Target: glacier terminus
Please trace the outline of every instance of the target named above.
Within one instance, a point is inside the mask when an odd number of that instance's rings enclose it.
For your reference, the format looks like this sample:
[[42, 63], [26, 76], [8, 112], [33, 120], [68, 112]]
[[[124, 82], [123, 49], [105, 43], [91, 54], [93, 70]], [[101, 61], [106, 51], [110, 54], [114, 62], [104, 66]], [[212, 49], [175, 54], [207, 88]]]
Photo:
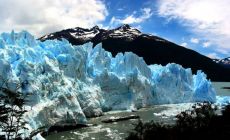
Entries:
[[[56, 40], [49, 40], [42, 42], [35, 39], [29, 32], [23, 31], [18, 33], [13, 32], [9, 33], [1, 33], [0, 38], [0, 85], [6, 86], [11, 90], [16, 90], [16, 85], [21, 85], [19, 89], [21, 93], [29, 95], [28, 99], [29, 101], [26, 105], [28, 112], [24, 115], [24, 119], [28, 122], [27, 129], [27, 134], [41, 127], [47, 126], [48, 127], [63, 122], [72, 122], [78, 124], [87, 124], [87, 117], [94, 117], [102, 115], [105, 112], [115, 110], [133, 110], [158, 104], [166, 104], [192, 102], [204, 102], [202, 101], [216, 102], [216, 94], [210, 80], [207, 79], [205, 73], [198, 71], [193, 75], [191, 69], [186, 69], [179, 65], [172, 63], [165, 66], [154, 64], [148, 66], [142, 58], [130, 52], [120, 53], [113, 57], [110, 52], [105, 51], [100, 44], [94, 47], [91, 43], [77, 46], [71, 45], [68, 41], [64, 39], [60, 41]], [[7, 80], [7, 85], [2, 83]]]

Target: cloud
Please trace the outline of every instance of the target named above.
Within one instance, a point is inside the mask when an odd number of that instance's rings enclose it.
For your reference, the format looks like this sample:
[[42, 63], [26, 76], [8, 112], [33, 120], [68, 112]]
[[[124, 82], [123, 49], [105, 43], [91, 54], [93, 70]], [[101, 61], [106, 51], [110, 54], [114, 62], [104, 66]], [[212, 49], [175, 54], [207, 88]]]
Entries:
[[125, 8], [119, 8], [116, 10], [121, 11], [125, 10], [123, 9]]
[[34, 34], [38, 36], [42, 35], [46, 33], [53, 32], [65, 28], [69, 28], [78, 26], [83, 27], [91, 27], [98, 23], [105, 20], [105, 18], [108, 14], [108, 12], [105, 5], [102, 1], [98, 0], [86, 0], [88, 1], [80, 0], [0, 0], [0, 32], [7, 31], [14, 29], [18, 31], [23, 30], [28, 30]]
[[204, 42], [203, 45], [204, 48], [208, 48], [211, 44], [211, 42]]
[[181, 45], [181, 46], [186, 47], [188, 47], [188, 44], [185, 42], [184, 41]]
[[182, 23], [183, 25], [187, 27], [198, 36], [202, 37], [204, 40], [208, 40], [211, 44], [215, 44], [217, 47], [217, 49], [221, 49], [230, 52], [230, 7], [229, 9], [230, 1], [228, 0], [159, 0], [159, 4], [158, 13], [161, 16], [166, 18], [170, 21], [175, 19]]
[[199, 43], [199, 39], [195, 38], [191, 38], [190, 41], [191, 43], [198, 44]]
[[226, 55], [229, 56], [230, 52], [226, 50], [219, 48], [217, 48], [216, 51], [218, 52]]
[[139, 30], [142, 30], [142, 26], [140, 25], [136, 25], [138, 26], [133, 27]]
[[112, 17], [110, 21], [110, 25], [119, 24], [132, 24], [139, 23], [143, 22], [148, 19], [152, 16], [152, 12], [150, 8], [145, 8], [141, 9], [142, 14], [139, 16], [134, 15], [136, 14], [136, 11], [132, 13], [133, 14], [127, 16], [123, 19], [115, 18], [117, 17]]
[[220, 59], [220, 57], [216, 54], [218, 53], [210, 53], [206, 55], [208, 56], [207, 57], [211, 58], [212, 59]]

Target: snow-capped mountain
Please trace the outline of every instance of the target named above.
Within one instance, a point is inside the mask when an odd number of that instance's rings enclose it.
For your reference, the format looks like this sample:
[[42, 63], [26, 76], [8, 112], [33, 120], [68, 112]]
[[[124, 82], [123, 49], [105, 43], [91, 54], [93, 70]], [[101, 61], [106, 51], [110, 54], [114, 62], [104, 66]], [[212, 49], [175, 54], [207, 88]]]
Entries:
[[4, 85], [11, 85], [6, 87], [10, 90], [15, 90], [20, 83], [25, 83], [19, 90], [24, 94], [29, 94], [26, 104], [27, 111], [24, 118], [28, 123], [25, 135], [32, 131], [45, 126], [47, 127], [65, 122], [73, 122], [79, 124], [87, 124], [87, 117], [101, 116], [104, 112], [112, 110], [133, 110], [144, 107], [159, 104], [175, 103], [205, 101], [216, 102], [216, 93], [210, 81], [206, 79], [206, 75], [200, 71], [193, 75], [191, 69], [185, 69], [181, 66], [177, 64], [169, 64], [165, 66], [157, 65], [147, 65], [144, 60], [131, 52], [127, 52], [124, 54], [120, 53], [113, 57], [111, 53], [106, 51], [99, 44], [93, 48], [92, 43], [88, 43], [81, 46], [72, 46], [67, 40], [59, 41], [49, 40], [44, 42], [40, 42], [27, 32], [13, 33], [10, 34], [6, 33], [1, 34], [0, 39], [0, 84], [5, 81], [10, 82]]
[[94, 47], [95, 46], [100, 43], [102, 43], [102, 47], [106, 50], [112, 53], [113, 56], [121, 52], [132, 52], [143, 58], [147, 64], [159, 64], [166, 65], [169, 63], [176, 63], [181, 65], [187, 68], [191, 68], [194, 74], [197, 70], [201, 70], [205, 72], [211, 80], [218, 81], [230, 81], [230, 77], [225, 75], [229, 75], [230, 69], [214, 62], [213, 60], [194, 51], [181, 46], [156, 36], [148, 34], [145, 34], [138, 30], [126, 24], [117, 28], [105, 30], [106, 29], [101, 29], [97, 26], [90, 29], [85, 29], [77, 27], [76, 28], [68, 29], [46, 35], [38, 39], [42, 41], [53, 39], [59, 39], [64, 38], [68, 40], [71, 44], [76, 45], [80, 45], [88, 42], [92, 42]]
[[45, 41], [43, 40], [52, 39], [58, 39], [65, 38], [70, 41], [74, 44], [76, 45], [81, 44], [83, 44], [92, 40], [95, 36], [101, 32], [101, 28], [100, 30], [98, 26], [96, 26], [90, 29], [86, 29], [78, 27], [70, 29], [64, 30], [60, 32], [52, 33], [48, 35], [46, 35], [40, 38], [40, 40]]
[[59, 39], [64, 38], [68, 40], [73, 44], [75, 45], [82, 44], [89, 42], [89, 41], [97, 43], [98, 43], [99, 40], [100, 42], [109, 38], [124, 39], [130, 41], [134, 40], [136, 38], [142, 34], [139, 30], [136, 29], [129, 26], [129, 25], [126, 24], [122, 26], [112, 30], [107, 30], [101, 29], [97, 26], [94, 27], [90, 29], [86, 29], [78, 27], [57, 32], [46, 35], [40, 38], [38, 38], [42, 41], [50, 39]]
[[223, 65], [227, 67], [230, 67], [230, 57], [226, 57], [228, 58], [220, 59], [213, 59], [213, 61], [219, 64]]

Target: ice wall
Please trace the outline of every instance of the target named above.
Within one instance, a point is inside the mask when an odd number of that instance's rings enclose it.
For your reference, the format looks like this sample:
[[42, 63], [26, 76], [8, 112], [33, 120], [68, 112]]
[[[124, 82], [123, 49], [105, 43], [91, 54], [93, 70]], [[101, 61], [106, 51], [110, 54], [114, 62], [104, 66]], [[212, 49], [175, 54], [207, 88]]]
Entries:
[[9, 84], [5, 85], [13, 91], [18, 84], [22, 85], [20, 91], [24, 94], [29, 94], [29, 100], [31, 101], [26, 104], [29, 112], [25, 115], [25, 119], [29, 122], [28, 129], [31, 131], [43, 126], [50, 126], [62, 122], [86, 123], [86, 117], [90, 117], [102, 115], [104, 111], [115, 110], [132, 110], [157, 104], [163, 104], [189, 102], [204, 101], [215, 102], [216, 98], [215, 93], [210, 81], [206, 79], [206, 75], [199, 70], [196, 75], [192, 75], [191, 69], [185, 69], [179, 65], [175, 64], [169, 64], [165, 66], [157, 65], [146, 65], [143, 59], [130, 52], [123, 54], [119, 53], [114, 58], [110, 53], [106, 51], [99, 45], [93, 48], [91, 43], [80, 46], [73, 46], [66, 40], [59, 41], [55, 40], [50, 40], [43, 42], [34, 39], [34, 37], [25, 31], [18, 33], [2, 33], [0, 37], [0, 85], [6, 78]]

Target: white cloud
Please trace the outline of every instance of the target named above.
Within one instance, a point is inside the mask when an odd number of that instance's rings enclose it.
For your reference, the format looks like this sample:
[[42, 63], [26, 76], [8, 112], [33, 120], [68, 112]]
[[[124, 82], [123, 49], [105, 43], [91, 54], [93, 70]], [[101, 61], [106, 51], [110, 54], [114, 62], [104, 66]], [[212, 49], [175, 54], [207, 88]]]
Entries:
[[229, 56], [230, 52], [230, 51], [225, 50], [220, 48], [217, 48], [216, 51], [218, 52], [226, 55]]
[[0, 32], [7, 31], [14, 29], [18, 31], [23, 30], [28, 30], [34, 34], [38, 36], [46, 33], [55, 31], [60, 30], [64, 28], [69, 28], [77, 26], [84, 27], [91, 27], [100, 22], [104, 20], [108, 13], [104, 3], [99, 0], [86, 0], [88, 1], [80, 0], [0, 0]]
[[220, 59], [220, 57], [216, 54], [218, 53], [210, 53], [206, 55], [208, 56], [207, 57], [211, 58], [212, 59]]
[[142, 26], [140, 25], [136, 25], [138, 26], [133, 27], [139, 30], [142, 30]]
[[184, 41], [181, 45], [181, 46], [186, 47], [188, 47], [188, 44], [185, 42]]
[[204, 48], [208, 48], [211, 44], [211, 42], [204, 42], [203, 45]]
[[123, 9], [125, 8], [119, 8], [116, 10], [121, 11], [125, 10]]
[[198, 44], [199, 43], [199, 39], [195, 38], [191, 38], [190, 41], [191, 43]]
[[127, 16], [123, 19], [115, 18], [117, 17], [112, 17], [111, 22], [110, 20], [110, 25], [117, 24], [130, 24], [139, 23], [143, 22], [148, 19], [152, 16], [152, 12], [150, 8], [144, 8], [140, 11], [142, 11], [142, 15], [138, 16], [135, 16], [136, 12], [136, 11], [132, 13], [133, 14]]
[[196, 35], [201, 37], [213, 44], [217, 45], [217, 49], [221, 49], [229, 52], [230, 50], [230, 10], [229, 6], [230, 4], [230, 0], [159, 0], [159, 5], [158, 14], [169, 19], [170, 20], [174, 19], [178, 19], [182, 24], [190, 28]]

